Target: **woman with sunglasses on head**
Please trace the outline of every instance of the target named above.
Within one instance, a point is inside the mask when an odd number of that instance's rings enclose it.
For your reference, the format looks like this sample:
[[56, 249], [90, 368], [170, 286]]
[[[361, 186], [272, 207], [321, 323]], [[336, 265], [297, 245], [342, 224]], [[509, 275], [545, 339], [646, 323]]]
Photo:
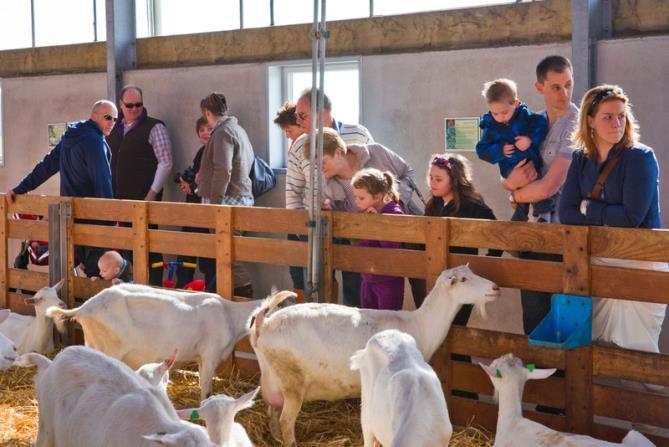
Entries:
[[[659, 197], [659, 168], [653, 149], [640, 143], [637, 128], [628, 98], [620, 87], [613, 85], [601, 85], [588, 91], [582, 101], [577, 127], [572, 139], [579, 148], [573, 155], [573, 159], [563, 189], [559, 209], [561, 222], [565, 224], [606, 226], [636, 228], [660, 228]], [[593, 340], [602, 340], [626, 348], [659, 353], [658, 340], [667, 305], [615, 299], [596, 299], [593, 304]], [[593, 264], [600, 265], [669, 271], [667, 263], [593, 258]]]

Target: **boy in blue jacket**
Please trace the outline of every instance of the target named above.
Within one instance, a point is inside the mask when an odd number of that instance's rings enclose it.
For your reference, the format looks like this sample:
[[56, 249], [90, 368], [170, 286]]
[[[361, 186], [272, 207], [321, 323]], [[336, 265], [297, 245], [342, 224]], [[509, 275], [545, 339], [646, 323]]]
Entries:
[[[541, 172], [542, 162], [539, 152], [539, 146], [546, 137], [548, 130], [548, 121], [544, 115], [532, 112], [528, 107], [517, 98], [517, 87], [514, 81], [506, 79], [498, 79], [493, 81], [485, 83], [482, 93], [489, 107], [490, 111], [482, 117], [480, 125], [482, 132], [481, 138], [476, 147], [477, 154], [479, 158], [490, 163], [499, 165], [501, 175], [506, 178], [517, 164], [522, 160], [527, 159], [532, 161], [537, 172]], [[532, 204], [533, 215], [537, 221], [549, 222], [551, 213], [555, 206], [555, 196]], [[529, 213], [529, 204], [516, 204], [516, 210], [511, 220], [518, 221], [527, 221]], [[516, 203], [511, 195], [510, 202]]]

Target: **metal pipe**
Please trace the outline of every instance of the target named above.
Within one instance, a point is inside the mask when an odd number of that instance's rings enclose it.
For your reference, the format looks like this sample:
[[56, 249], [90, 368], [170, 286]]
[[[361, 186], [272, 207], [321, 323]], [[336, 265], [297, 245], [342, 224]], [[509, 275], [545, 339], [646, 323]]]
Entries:
[[274, 0], [269, 0], [270, 12], [270, 26], [274, 26], [275, 25], [274, 16]]
[[244, 29], [244, 21], [243, 4], [243, 0], [239, 0], [239, 6], [240, 12], [239, 10], [240, 20], [240, 29]]
[[30, 4], [31, 6], [31, 31], [32, 47], [36, 47], [35, 28], [35, 7], [34, 0], [31, 0]]
[[97, 23], [97, 9], [96, 0], [92, 0], [93, 6], [93, 24], [94, 38], [94, 42], [98, 42]]

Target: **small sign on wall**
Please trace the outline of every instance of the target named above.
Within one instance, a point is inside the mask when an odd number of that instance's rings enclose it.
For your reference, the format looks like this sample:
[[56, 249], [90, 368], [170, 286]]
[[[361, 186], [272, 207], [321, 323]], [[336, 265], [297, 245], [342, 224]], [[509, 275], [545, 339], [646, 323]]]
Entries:
[[65, 132], [67, 123], [57, 123], [53, 124], [47, 124], [48, 145], [49, 149], [53, 149], [61, 140], [62, 136]]
[[477, 144], [480, 138], [479, 117], [445, 117], [445, 148], [447, 151], [458, 150], [466, 151], [475, 150]]

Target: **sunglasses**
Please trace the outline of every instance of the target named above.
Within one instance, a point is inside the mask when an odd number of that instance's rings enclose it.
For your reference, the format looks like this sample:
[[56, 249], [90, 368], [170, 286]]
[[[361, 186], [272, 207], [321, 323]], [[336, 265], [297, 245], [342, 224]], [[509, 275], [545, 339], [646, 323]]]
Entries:
[[123, 104], [126, 108], [131, 109], [136, 108], [140, 108], [143, 106], [143, 102], [130, 103], [126, 103], [122, 101]]
[[590, 113], [604, 100], [610, 97], [618, 95], [624, 95], [624, 91], [617, 89], [609, 88], [599, 92], [593, 99], [590, 108]]
[[110, 121], [117, 122], [118, 118], [113, 116], [109, 114], [106, 114], [102, 116], [106, 121]]
[[435, 156], [432, 161], [432, 165], [435, 165], [443, 169], [445, 169], [449, 167], [449, 162], [448, 158], [441, 156]]

